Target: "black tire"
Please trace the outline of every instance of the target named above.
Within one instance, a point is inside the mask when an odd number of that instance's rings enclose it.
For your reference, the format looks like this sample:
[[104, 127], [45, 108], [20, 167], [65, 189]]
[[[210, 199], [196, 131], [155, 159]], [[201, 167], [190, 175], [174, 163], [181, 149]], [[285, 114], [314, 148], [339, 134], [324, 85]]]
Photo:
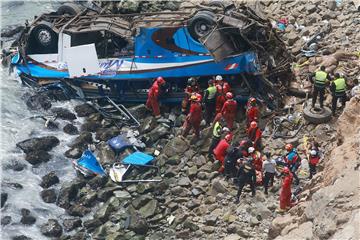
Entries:
[[30, 38], [34, 47], [37, 49], [37, 53], [53, 53], [57, 52], [58, 38], [58, 37], [57, 33], [53, 31], [50, 23], [46, 22], [42, 22], [34, 27], [31, 32], [30, 34]]
[[211, 30], [215, 27], [216, 21], [216, 16], [213, 12], [207, 11], [199, 11], [199, 12], [189, 20], [188, 26], [188, 30], [191, 36], [196, 40], [209, 34]]
[[327, 107], [319, 108], [316, 104], [314, 109], [311, 105], [311, 99], [307, 104], [303, 111], [304, 117], [307, 121], [314, 124], [318, 124], [325, 123], [331, 120], [332, 114], [331, 110]]
[[72, 3], [64, 3], [63, 5], [59, 7], [57, 11], [57, 15], [70, 15], [70, 16], [78, 14], [82, 9], [79, 5]]

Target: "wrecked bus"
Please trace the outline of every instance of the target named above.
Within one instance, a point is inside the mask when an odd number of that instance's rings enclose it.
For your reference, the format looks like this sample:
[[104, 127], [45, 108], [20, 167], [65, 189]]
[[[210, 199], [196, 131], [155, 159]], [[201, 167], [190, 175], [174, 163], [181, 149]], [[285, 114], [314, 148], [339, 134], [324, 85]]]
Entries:
[[215, 75], [223, 75], [230, 83], [237, 99], [256, 93], [260, 95], [273, 94], [269, 89], [275, 89], [279, 76], [283, 73], [290, 72], [289, 57], [286, 53], [284, 45], [268, 24], [267, 20], [257, 16], [253, 11], [247, 8], [239, 9], [232, 5], [223, 10], [216, 7], [198, 7], [179, 12], [165, 12], [126, 14], [114, 14], [87, 8], [81, 10], [66, 2], [59, 10], [36, 18], [32, 24], [27, 24], [18, 42], [18, 53], [11, 59], [23, 83], [31, 86], [46, 87], [50, 89], [59, 88], [71, 97], [92, 98], [107, 96], [122, 102], [145, 102], [147, 95], [147, 90], [151, 85], [154, 78], [161, 76], [167, 80], [167, 90], [162, 102], [180, 102], [184, 95], [183, 90], [189, 77], [197, 77], [204, 88], [208, 79]]

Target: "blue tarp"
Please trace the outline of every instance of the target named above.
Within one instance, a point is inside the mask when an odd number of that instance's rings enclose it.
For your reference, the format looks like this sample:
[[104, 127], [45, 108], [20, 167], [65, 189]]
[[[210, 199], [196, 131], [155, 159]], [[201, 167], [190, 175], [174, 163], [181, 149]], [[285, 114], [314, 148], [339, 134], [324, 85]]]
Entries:
[[129, 147], [132, 147], [132, 143], [131, 145], [127, 138], [121, 135], [119, 135], [109, 140], [108, 143], [112, 149], [113, 148], [116, 152], [124, 151], [123, 150]]
[[102, 175], [106, 175], [106, 174], [103, 169], [100, 165], [96, 158], [91, 151], [87, 150], [82, 154], [82, 155], [80, 159], [77, 162], [78, 165], [96, 174]]
[[126, 164], [139, 165], [147, 165], [151, 163], [152, 160], [153, 162], [154, 157], [150, 155], [137, 151], [123, 159], [122, 163], [126, 165]]

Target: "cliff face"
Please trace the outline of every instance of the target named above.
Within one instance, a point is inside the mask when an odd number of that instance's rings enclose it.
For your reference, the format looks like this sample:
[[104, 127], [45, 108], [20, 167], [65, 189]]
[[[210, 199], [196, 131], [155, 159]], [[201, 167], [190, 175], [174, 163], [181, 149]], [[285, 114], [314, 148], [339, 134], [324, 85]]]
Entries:
[[327, 149], [333, 149], [326, 153], [323, 161], [324, 167], [323, 171], [314, 178], [310, 183], [305, 186], [305, 190], [302, 194], [302, 200], [297, 206], [293, 208], [284, 216], [278, 217], [273, 220], [269, 235], [271, 238], [282, 239], [358, 239], [360, 235], [359, 229], [360, 211], [359, 191], [360, 187], [360, 109], [360, 97], [353, 97], [346, 105], [343, 113], [338, 120], [336, 124], [337, 136], [335, 141], [326, 146]]

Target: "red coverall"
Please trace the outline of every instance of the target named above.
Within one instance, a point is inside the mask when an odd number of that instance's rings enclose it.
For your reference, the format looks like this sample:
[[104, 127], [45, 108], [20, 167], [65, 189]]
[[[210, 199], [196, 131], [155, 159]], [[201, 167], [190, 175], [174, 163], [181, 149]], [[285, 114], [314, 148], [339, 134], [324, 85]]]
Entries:
[[224, 118], [227, 124], [227, 126], [230, 130], [231, 129], [233, 128], [233, 124], [236, 116], [237, 106], [237, 102], [231, 98], [224, 103], [221, 111], [222, 115]]
[[253, 163], [256, 173], [256, 182], [259, 186], [260, 185], [262, 184], [263, 176], [262, 167], [263, 163], [260, 152], [257, 151], [250, 155], [253, 159]]
[[160, 111], [158, 99], [159, 95], [159, 91], [160, 85], [159, 87], [158, 81], [155, 81], [149, 90], [148, 94], [148, 98], [146, 104], [147, 108], [152, 109], [153, 113], [155, 117], [160, 116]]
[[227, 82], [223, 82], [216, 85], [217, 90], [216, 105], [216, 113], [217, 113], [221, 112], [223, 105], [226, 100], [226, 93], [230, 91], [230, 86]]
[[287, 175], [283, 178], [281, 191], [280, 194], [280, 209], [281, 209], [285, 210], [287, 207], [291, 207], [291, 186], [293, 179], [293, 177], [291, 173], [288, 174], [290, 175]]
[[192, 127], [194, 130], [194, 132], [197, 138], [198, 137], [200, 136], [200, 125], [202, 118], [202, 108], [200, 103], [198, 102], [192, 102], [190, 106], [190, 109], [189, 114], [188, 114], [184, 123], [184, 129], [183, 136], [186, 137], [191, 129]]
[[215, 154], [215, 159], [220, 161], [221, 165], [220, 169], [217, 171], [222, 172], [224, 171], [224, 160], [227, 153], [227, 150], [230, 145], [225, 139], [222, 139], [218, 144], [214, 150], [213, 149], [214, 156]]
[[187, 112], [188, 108], [188, 107], [190, 100], [189, 100], [192, 93], [197, 92], [199, 92], [199, 87], [198, 85], [192, 86], [188, 85], [185, 89], [184, 92], [185, 90], [185, 96], [182, 102], [182, 112], [185, 113]]
[[252, 121], [257, 121], [259, 118], [259, 110], [257, 106], [249, 106], [249, 108], [248, 108], [246, 113], [247, 117], [247, 125], [249, 126]]
[[254, 142], [254, 148], [257, 150], [262, 150], [260, 149], [261, 147], [261, 138], [262, 134], [261, 130], [257, 127], [255, 128], [249, 128], [248, 131], [248, 138], [252, 141]]

